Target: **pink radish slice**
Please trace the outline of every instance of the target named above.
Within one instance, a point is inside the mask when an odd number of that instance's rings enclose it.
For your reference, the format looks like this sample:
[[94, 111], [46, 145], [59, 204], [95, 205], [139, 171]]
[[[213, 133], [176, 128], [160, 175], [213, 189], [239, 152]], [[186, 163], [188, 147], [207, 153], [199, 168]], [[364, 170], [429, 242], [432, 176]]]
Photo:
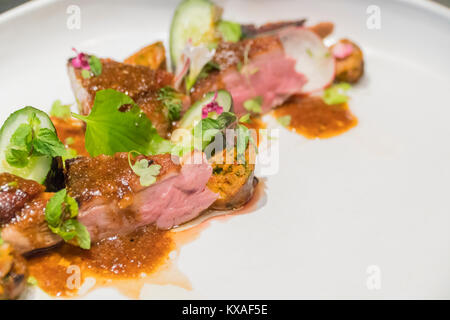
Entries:
[[330, 84], [333, 80], [335, 76], [335, 59], [327, 47], [323, 44], [322, 40], [313, 32], [303, 27], [290, 27], [280, 31], [279, 36], [286, 54], [290, 57], [296, 60], [296, 64], [295, 68], [297, 72], [305, 75], [308, 81], [302, 88], [302, 93], [310, 93], [322, 89]]

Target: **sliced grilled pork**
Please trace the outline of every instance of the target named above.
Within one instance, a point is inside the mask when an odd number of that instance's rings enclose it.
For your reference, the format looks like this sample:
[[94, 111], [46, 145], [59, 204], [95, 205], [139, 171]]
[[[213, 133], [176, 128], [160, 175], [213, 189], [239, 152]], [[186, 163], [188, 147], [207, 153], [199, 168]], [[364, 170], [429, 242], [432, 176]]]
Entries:
[[127, 94], [136, 102], [149, 118], [161, 136], [166, 136], [171, 128], [171, 122], [168, 118], [168, 112], [157, 98], [158, 90], [166, 86], [172, 85], [173, 79], [172, 74], [162, 70], [153, 70], [146, 66], [125, 64], [108, 59], [101, 59], [102, 65], [102, 71], [100, 75], [91, 77], [86, 79], [81, 75], [81, 69], [75, 69], [69, 61], [67, 65], [68, 67], [68, 73], [75, 96], [81, 107], [81, 113], [85, 115], [89, 114], [97, 91], [110, 88]]
[[26, 203], [22, 209], [16, 213], [15, 217], [7, 224], [2, 227], [1, 234], [2, 239], [12, 245], [18, 254], [23, 254], [42, 249], [51, 247], [62, 241], [60, 237], [53, 233], [50, 230], [45, 219], [45, 208], [48, 201], [52, 196], [52, 193], [42, 193], [32, 200]]
[[157, 164], [161, 166], [160, 172], [155, 183], [147, 187], [141, 186], [139, 178], [131, 169], [128, 162], [128, 155], [124, 153], [119, 153], [112, 157], [103, 155], [93, 158], [86, 158], [82, 157], [66, 161], [67, 175], [66, 181], [68, 192], [80, 205], [78, 218], [87, 228], [91, 236], [91, 240], [95, 241], [121, 233], [127, 233], [141, 226], [153, 224], [162, 229], [168, 229], [194, 218], [207, 208], [217, 199], [218, 195], [205, 188], [213, 170], [204, 158], [199, 164], [193, 163], [174, 164], [169, 154], [145, 157], [151, 164]]
[[29, 201], [44, 191], [44, 187], [35, 181], [23, 179], [23, 178], [5, 172], [0, 174], [0, 225], [9, 222], [22, 207]]
[[192, 91], [191, 98], [198, 101], [205, 93], [219, 89], [225, 89], [229, 91], [233, 98], [235, 113], [241, 115], [248, 112], [244, 107], [245, 101], [259, 97], [262, 101], [261, 109], [263, 113], [280, 104], [292, 94], [299, 93], [306, 82], [306, 78], [295, 70], [296, 61], [285, 54], [283, 47], [278, 37], [274, 35], [269, 35], [240, 41], [236, 43], [223, 42], [218, 45], [213, 60], [221, 69], [213, 71], [205, 78], [198, 80]]
[[0, 217], [4, 218], [0, 224], [1, 234], [1, 238], [13, 246], [17, 253], [21, 254], [35, 250], [50, 247], [61, 241], [61, 239], [49, 230], [46, 223], [44, 210], [46, 205], [52, 194], [44, 192], [44, 187], [32, 180], [26, 180], [8, 173], [0, 173]]

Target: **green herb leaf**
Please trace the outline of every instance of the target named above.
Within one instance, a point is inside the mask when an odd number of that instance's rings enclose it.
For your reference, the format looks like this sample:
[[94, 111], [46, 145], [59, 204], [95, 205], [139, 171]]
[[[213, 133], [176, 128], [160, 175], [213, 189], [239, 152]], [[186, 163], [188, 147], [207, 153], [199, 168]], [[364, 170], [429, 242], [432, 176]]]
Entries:
[[224, 41], [232, 42], [236, 42], [240, 40], [242, 35], [241, 26], [240, 24], [233, 22], [229, 21], [221, 20], [218, 24], [217, 28], [221, 34]]
[[85, 69], [84, 68], [81, 72], [81, 74], [84, 79], [88, 79], [91, 78], [91, 72], [89, 70]]
[[71, 105], [63, 105], [60, 100], [56, 100], [52, 105], [50, 113], [50, 117], [51, 116], [63, 119], [67, 119], [71, 117], [71, 113], [70, 108], [71, 110]]
[[[173, 146], [171, 142], [160, 137], [151, 122], [130, 97], [123, 93], [112, 89], [97, 91], [91, 112], [88, 116], [84, 116], [73, 114], [73, 116], [86, 122], [85, 146], [91, 156], [96, 156], [101, 154], [112, 155], [118, 152], [129, 152], [135, 150], [142, 154], [157, 154], [170, 152]], [[120, 110], [122, 106], [128, 106], [124, 112]]]
[[206, 78], [210, 73], [217, 70], [218, 72], [220, 69], [220, 65], [213, 61], [209, 61], [203, 68], [197, 78], [198, 79]]
[[74, 219], [78, 214], [78, 204], [73, 198], [68, 195], [66, 189], [63, 189], [54, 194], [54, 195], [47, 203], [45, 211], [45, 220], [47, 221], [49, 229], [54, 233], [60, 236], [64, 241], [69, 242], [75, 239], [77, 245], [84, 249], [90, 249], [90, 236], [88, 231], [85, 226], [81, 224], [78, 220]]
[[263, 102], [263, 100], [261, 96], [259, 96], [254, 98], [246, 100], [243, 105], [246, 110], [252, 113], [261, 113], [262, 111], [261, 107]]
[[33, 147], [37, 155], [47, 155], [53, 157], [66, 155], [67, 152], [64, 145], [58, 138], [55, 132], [49, 129], [45, 128], [40, 128], [36, 136], [33, 140]]
[[289, 115], [285, 115], [287, 116], [284, 116], [277, 118], [277, 120], [282, 126], [287, 127], [289, 126], [291, 121], [291, 116]]
[[203, 150], [212, 142], [213, 142], [216, 135], [231, 126], [237, 119], [234, 113], [228, 112], [224, 112], [219, 115], [217, 119], [209, 118], [202, 119], [193, 129], [194, 138], [198, 141], [201, 141], [202, 149]]
[[36, 286], [38, 283], [36, 278], [32, 276], [29, 276], [27, 280], [27, 284], [31, 286]]
[[339, 104], [347, 102], [349, 97], [346, 93], [351, 87], [351, 85], [347, 83], [343, 82], [337, 84], [335, 84], [324, 90], [323, 99], [326, 104], [331, 105]]
[[239, 124], [237, 128], [237, 138], [236, 143], [237, 159], [239, 163], [245, 163], [245, 153], [246, 149], [251, 137], [250, 138], [250, 133], [249, 129], [245, 126]]
[[63, 212], [62, 207], [63, 204], [67, 195], [66, 189], [63, 189], [54, 194], [54, 195], [47, 203], [45, 211], [45, 219], [49, 225], [50, 226], [54, 227], [58, 227], [61, 221], [61, 217]]
[[99, 76], [102, 72], [102, 64], [99, 58], [93, 55], [91, 55], [88, 62], [90, 67], [90, 71], [95, 75], [93, 76]]
[[136, 161], [132, 165], [130, 157], [132, 152], [128, 152], [128, 161], [130, 166], [134, 173], [140, 177], [140, 184], [143, 186], [148, 186], [156, 182], [156, 177], [159, 175], [161, 166], [156, 164], [149, 165], [149, 161], [146, 159], [141, 159]]
[[251, 122], [250, 115], [248, 112], [247, 114], [243, 115], [239, 120], [240, 123], [249, 123]]
[[172, 88], [168, 86], [161, 88], [158, 92], [157, 100], [161, 101], [165, 108], [167, 114], [167, 118], [171, 121], [175, 121], [180, 119], [181, 115], [182, 104], [181, 95]]

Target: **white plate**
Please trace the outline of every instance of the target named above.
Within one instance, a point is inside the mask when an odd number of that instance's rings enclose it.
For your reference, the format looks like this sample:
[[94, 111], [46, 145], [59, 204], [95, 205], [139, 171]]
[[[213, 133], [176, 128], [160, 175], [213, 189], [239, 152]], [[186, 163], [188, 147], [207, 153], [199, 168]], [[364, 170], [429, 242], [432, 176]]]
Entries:
[[[242, 22], [260, 22], [307, 17], [312, 22], [331, 20], [337, 25], [331, 40], [347, 36], [361, 45], [366, 56], [366, 76], [352, 91], [351, 108], [359, 119], [359, 126], [342, 135], [328, 140], [309, 140], [281, 128], [280, 140], [280, 165], [278, 173], [267, 178], [267, 196], [265, 204], [255, 212], [223, 221], [214, 221], [196, 241], [182, 247], [178, 266], [191, 282], [193, 291], [169, 286], [151, 286], [144, 289], [143, 298], [446, 298], [450, 298], [450, 122], [449, 93], [450, 17], [449, 10], [429, 2], [415, 1], [244, 1], [219, 1], [225, 8], [225, 17]], [[74, 101], [64, 64], [73, 47], [99, 55], [120, 59], [154, 40], [167, 39], [170, 21], [176, 1], [44, 1], [32, 2], [0, 16], [0, 86], [1, 120], [18, 107], [31, 105], [47, 110], [54, 99]], [[68, 6], [74, 3], [81, 8], [81, 30], [69, 30], [66, 26]], [[369, 15], [366, 11], [371, 4], [377, 5], [381, 14], [381, 29], [369, 29], [366, 24]], [[87, 298], [121, 298], [114, 289], [92, 291]]]

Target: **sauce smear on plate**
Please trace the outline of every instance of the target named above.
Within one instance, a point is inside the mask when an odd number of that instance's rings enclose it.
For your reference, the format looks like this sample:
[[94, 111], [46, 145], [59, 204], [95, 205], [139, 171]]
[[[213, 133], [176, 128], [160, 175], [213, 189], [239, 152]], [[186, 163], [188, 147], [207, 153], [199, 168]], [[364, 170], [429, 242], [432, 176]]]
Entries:
[[358, 121], [349, 109], [347, 103], [333, 105], [329, 105], [324, 102], [321, 97], [313, 96], [294, 96], [281, 106], [273, 111], [274, 116], [278, 119], [282, 117], [290, 116], [290, 121], [287, 127], [304, 136], [311, 139], [316, 138], [329, 138], [343, 133], [357, 125]]

